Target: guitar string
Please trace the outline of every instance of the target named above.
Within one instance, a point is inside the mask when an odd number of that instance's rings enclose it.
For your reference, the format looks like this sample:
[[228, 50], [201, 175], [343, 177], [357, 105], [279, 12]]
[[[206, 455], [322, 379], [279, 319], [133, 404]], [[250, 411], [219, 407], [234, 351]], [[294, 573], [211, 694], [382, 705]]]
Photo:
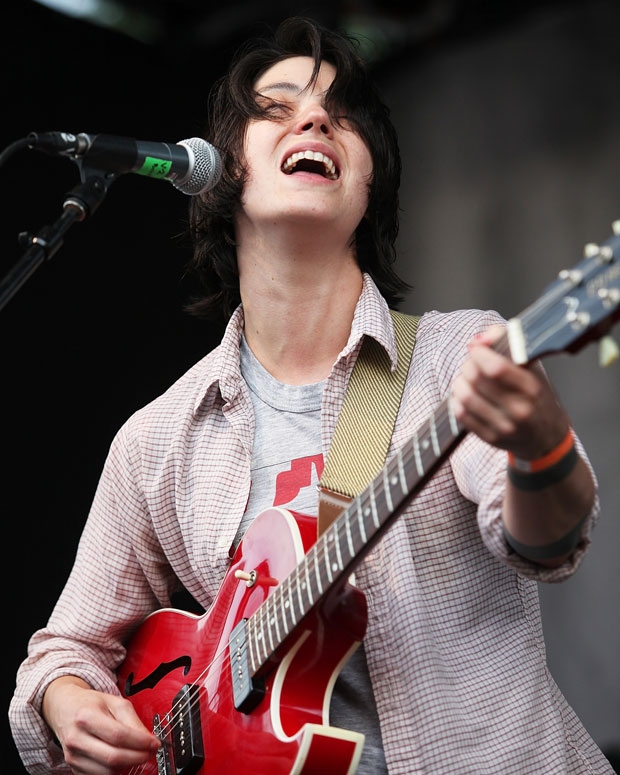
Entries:
[[[381, 476], [359, 497], [358, 502], [349, 507], [343, 519], [338, 521], [310, 548], [303, 561], [289, 576], [285, 585], [280, 585], [263, 603], [252, 618], [256, 621], [262, 621], [260, 629], [270, 628], [281, 622], [285, 633], [289, 634], [285, 613], [289, 611], [293, 626], [297, 623], [293, 601], [308, 597], [313, 605], [311, 591], [307, 587], [307, 578], [321, 578], [320, 567], [327, 567], [327, 572], [323, 577], [326, 582], [331, 582], [332, 571], [343, 571], [348, 564], [342, 560], [343, 553], [348, 550], [349, 559], [354, 559], [351, 548], [364, 542], [364, 536], [359, 535], [363, 531], [376, 532], [369, 523], [360, 523], [359, 517], [355, 520], [351, 508], [367, 517], [377, 514], [374, 503], [377, 495], [391, 499], [390, 482], [396, 481], [402, 483], [401, 473], [404, 453], [407, 443], [402, 450], [389, 461]], [[449, 408], [446, 403], [438, 408], [437, 419], [440, 425], [446, 424], [446, 420], [452, 420]], [[320, 560], [322, 555], [329, 559], [330, 543], [338, 553], [336, 566], [331, 568]], [[299, 612], [302, 619], [310, 610], [300, 603]], [[450, 424], [452, 441], [457, 435]], [[322, 593], [320, 582], [317, 591], [319, 598]], [[403, 488], [403, 498], [408, 494], [407, 488]], [[428, 442], [425, 449], [432, 449], [432, 443]], [[415, 439], [408, 444], [420, 443]], [[280, 619], [279, 612], [283, 614]]]
[[[207, 710], [215, 708], [215, 701], [212, 697], [215, 692], [211, 692], [206, 683], [200, 683], [205, 677], [209, 683], [209, 674], [215, 664], [224, 657], [222, 664], [222, 671], [226, 669], [227, 665], [230, 661], [228, 652], [228, 648], [225, 644], [215, 654], [210, 664], [205, 667], [189, 687], [197, 690], [196, 695], [186, 703], [189, 713], [196, 709], [200, 709], [200, 701], [206, 694], [207, 698]], [[173, 748], [173, 735], [176, 729], [184, 723], [183, 703], [177, 701], [175, 706], [174, 699], [171, 708], [160, 718], [161, 732], [157, 735], [165, 747]], [[153, 763], [154, 756], [146, 762], [129, 769], [127, 775], [137, 775], [142, 772]]]

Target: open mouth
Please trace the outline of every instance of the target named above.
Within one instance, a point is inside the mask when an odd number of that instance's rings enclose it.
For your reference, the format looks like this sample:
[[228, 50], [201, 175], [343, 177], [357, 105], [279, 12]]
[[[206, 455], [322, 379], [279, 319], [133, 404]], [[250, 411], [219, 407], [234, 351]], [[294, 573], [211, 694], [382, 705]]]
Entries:
[[337, 180], [339, 176], [339, 172], [332, 159], [320, 152], [316, 151], [307, 150], [294, 153], [286, 159], [281, 168], [284, 173], [289, 175], [300, 171], [309, 172], [320, 175], [330, 180]]

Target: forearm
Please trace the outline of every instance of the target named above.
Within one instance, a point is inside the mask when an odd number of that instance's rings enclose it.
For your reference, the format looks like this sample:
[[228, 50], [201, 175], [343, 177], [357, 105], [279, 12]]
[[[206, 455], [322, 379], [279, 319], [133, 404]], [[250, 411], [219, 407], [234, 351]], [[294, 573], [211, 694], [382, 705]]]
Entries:
[[528, 475], [508, 477], [503, 510], [503, 521], [508, 541], [515, 550], [542, 565], [553, 567], [560, 565], [571, 553], [578, 541], [580, 524], [592, 509], [595, 500], [596, 486], [591, 470], [583, 459], [577, 454], [576, 461], [569, 472], [558, 481], [531, 489], [526, 486]]
[[71, 687], [76, 687], [80, 689], [92, 689], [83, 679], [76, 676], [66, 675], [55, 679], [48, 686], [43, 697], [41, 709], [41, 714], [53, 733], [57, 738], [57, 722], [56, 718], [55, 707], [62, 706], [63, 702], [61, 699], [56, 703], [55, 698], [59, 697], [63, 692]]

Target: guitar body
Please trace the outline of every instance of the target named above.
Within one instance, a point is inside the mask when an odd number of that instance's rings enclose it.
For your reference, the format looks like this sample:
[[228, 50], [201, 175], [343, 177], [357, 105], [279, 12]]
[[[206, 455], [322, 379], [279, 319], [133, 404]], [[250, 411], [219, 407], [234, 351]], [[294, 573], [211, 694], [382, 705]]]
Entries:
[[253, 522], [239, 546], [212, 607], [202, 617], [168, 608], [154, 613], [143, 622], [128, 643], [128, 654], [118, 673], [118, 688], [132, 703], [142, 721], [166, 742], [159, 755], [140, 770], [151, 775], [209, 775], [251, 772], [257, 775], [354, 775], [365, 739], [361, 734], [329, 726], [328, 710], [333, 685], [342, 667], [364, 636], [367, 619], [364, 593], [346, 582], [307, 615], [274, 652], [274, 658], [262, 677], [264, 694], [249, 712], [235, 708], [229, 638], [239, 622], [250, 617], [292, 571], [316, 539], [316, 519], [273, 507], [261, 513]]

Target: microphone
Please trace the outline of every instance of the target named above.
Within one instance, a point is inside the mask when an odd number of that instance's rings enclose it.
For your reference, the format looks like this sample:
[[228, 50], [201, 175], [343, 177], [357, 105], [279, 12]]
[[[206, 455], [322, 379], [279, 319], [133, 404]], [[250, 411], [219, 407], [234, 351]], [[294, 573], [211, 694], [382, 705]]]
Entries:
[[157, 142], [139, 141], [129, 138], [101, 134], [93, 135], [82, 133], [76, 135], [62, 132], [51, 132], [41, 133], [31, 132], [27, 138], [29, 148], [55, 155], [67, 156], [86, 169], [94, 169], [115, 174], [134, 173], [153, 178], [167, 180], [184, 194], [195, 195], [210, 190], [220, 180], [222, 168], [221, 155], [208, 141], [196, 137], [183, 140], [176, 144]]

